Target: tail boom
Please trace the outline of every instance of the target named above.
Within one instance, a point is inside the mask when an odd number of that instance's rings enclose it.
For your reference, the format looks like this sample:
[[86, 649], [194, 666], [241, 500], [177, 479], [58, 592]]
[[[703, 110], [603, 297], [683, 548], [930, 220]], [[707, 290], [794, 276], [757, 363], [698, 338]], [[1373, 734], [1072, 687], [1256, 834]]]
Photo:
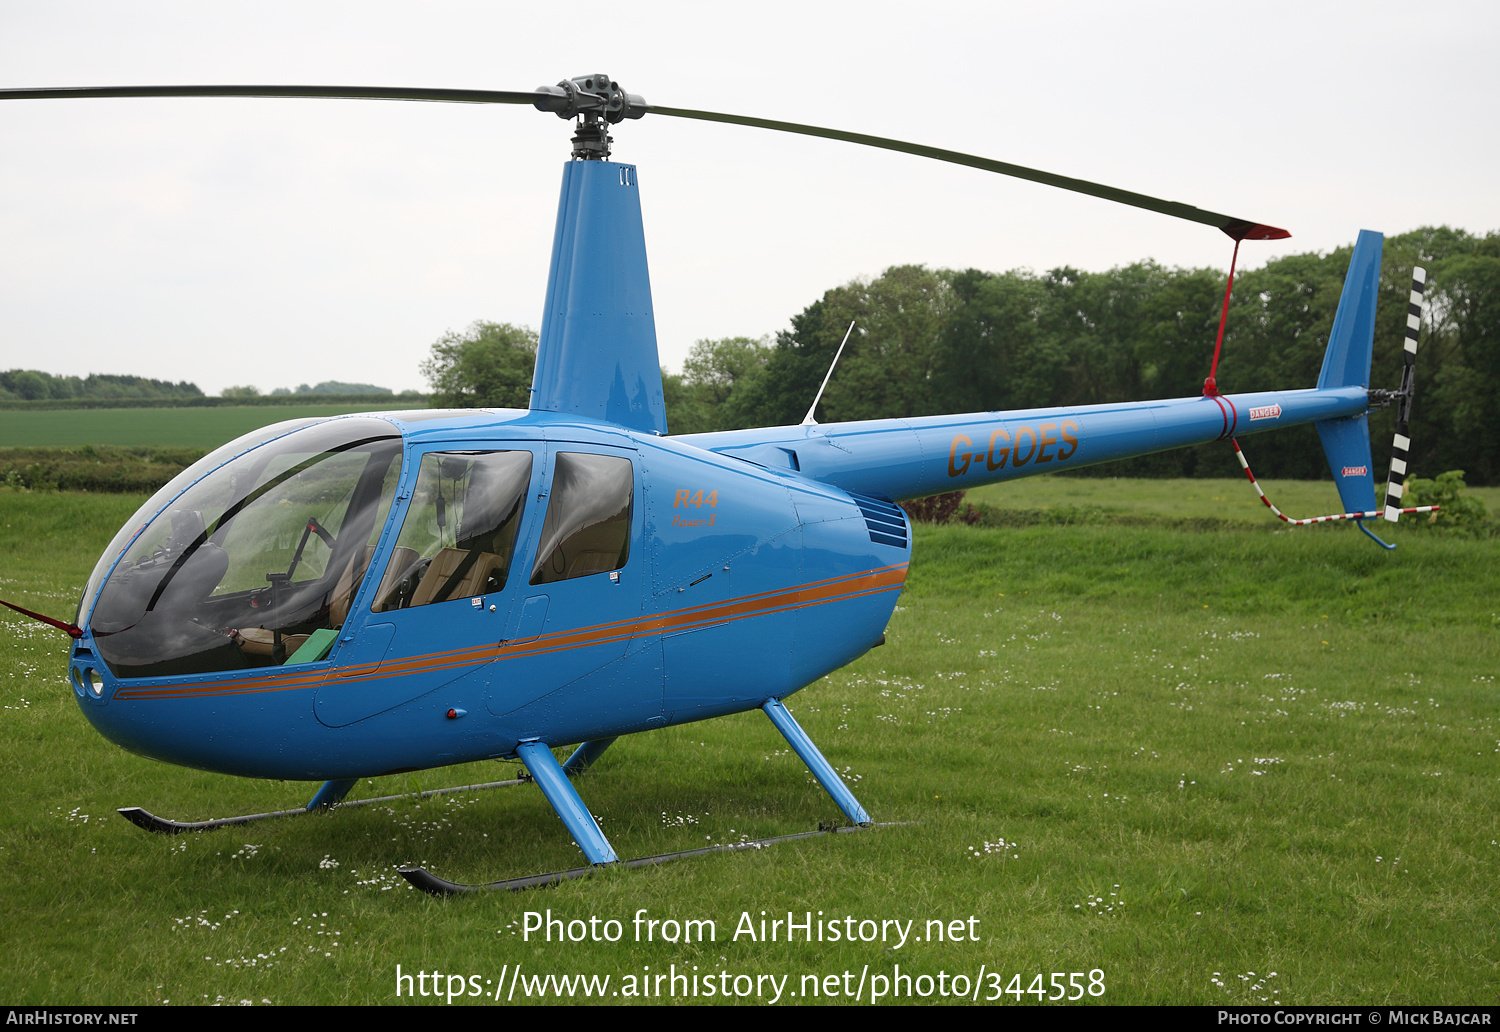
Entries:
[[1352, 387], [1186, 398], [1146, 402], [866, 421], [687, 435], [678, 439], [705, 449], [789, 471], [857, 493], [901, 500], [1126, 458], [1304, 423], [1363, 417], [1368, 407], [1368, 390]]
[[[1376, 508], [1367, 418], [1371, 400], [1369, 380], [1384, 238], [1378, 233], [1362, 230], [1354, 248], [1315, 389], [1196, 397], [1146, 402], [784, 427], [692, 435], [679, 438], [687, 443], [766, 466], [783, 469], [857, 493], [900, 500], [1222, 440], [1297, 424], [1315, 423], [1346, 513], [1334, 519], [1369, 515]], [[1420, 299], [1414, 287], [1407, 369], [1415, 350], [1415, 328]], [[1401, 395], [1409, 399], [1409, 372]], [[1400, 485], [1391, 488], [1399, 504]]]

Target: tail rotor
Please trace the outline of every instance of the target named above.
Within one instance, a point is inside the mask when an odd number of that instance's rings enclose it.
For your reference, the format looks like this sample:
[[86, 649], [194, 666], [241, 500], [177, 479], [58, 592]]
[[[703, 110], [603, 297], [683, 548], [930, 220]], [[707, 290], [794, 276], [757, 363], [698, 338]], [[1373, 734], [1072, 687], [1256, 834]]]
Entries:
[[1414, 369], [1426, 276], [1425, 269], [1415, 266], [1410, 291], [1403, 356], [1403, 367], [1400, 389], [1392, 396], [1396, 404], [1396, 418], [1391, 462], [1383, 517], [1387, 521], [1396, 523], [1403, 511], [1430, 511], [1435, 507], [1421, 507], [1417, 509], [1403, 509], [1400, 504], [1403, 497], [1410, 441], [1409, 436], [1409, 420], [1414, 392]]
[[[1376, 389], [1369, 392], [1371, 407], [1382, 407], [1394, 401], [1396, 405], [1396, 425], [1384, 511], [1372, 507], [1375, 500], [1369, 470], [1369, 444], [1364, 416], [1360, 417], [1358, 434], [1338, 433], [1337, 426], [1319, 423], [1318, 427], [1343, 500], [1351, 511], [1303, 519], [1286, 516], [1272, 503], [1255, 477], [1237, 440], [1231, 439], [1239, 463], [1264, 504], [1280, 519], [1292, 525], [1304, 525], [1353, 519], [1365, 534], [1387, 549], [1396, 547], [1379, 540], [1366, 527], [1363, 521], [1380, 516], [1394, 524], [1403, 513], [1436, 512], [1440, 506], [1433, 505], [1402, 507], [1410, 441], [1409, 421], [1414, 391], [1414, 368], [1426, 275], [1424, 268], [1416, 267], [1413, 271], [1403, 355], [1404, 362], [1400, 388], [1395, 391]], [[1363, 478], [1364, 486], [1351, 491], [1339, 476], [1353, 480]], [[1367, 306], [1373, 324], [1373, 282]], [[1339, 363], [1326, 361], [1324, 379], [1331, 364], [1337, 371]], [[1378, 270], [1378, 255], [1369, 273], [1373, 277]], [[1351, 498], [1360, 499], [1356, 505], [1349, 505]]]

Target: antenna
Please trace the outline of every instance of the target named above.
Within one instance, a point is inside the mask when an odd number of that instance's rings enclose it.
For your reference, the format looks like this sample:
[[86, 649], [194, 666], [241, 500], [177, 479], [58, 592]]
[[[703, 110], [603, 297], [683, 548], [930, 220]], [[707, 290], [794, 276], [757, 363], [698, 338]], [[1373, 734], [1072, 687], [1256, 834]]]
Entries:
[[851, 321], [845, 335], [825, 377], [806, 415], [800, 425], [817, 425], [814, 415], [814, 411], [819, 401], [854, 327], [855, 322]]

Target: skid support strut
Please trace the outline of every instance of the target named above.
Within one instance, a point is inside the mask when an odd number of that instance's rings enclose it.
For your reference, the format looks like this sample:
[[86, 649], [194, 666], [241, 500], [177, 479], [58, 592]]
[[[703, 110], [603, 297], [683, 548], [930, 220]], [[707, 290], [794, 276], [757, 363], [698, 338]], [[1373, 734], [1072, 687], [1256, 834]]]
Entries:
[[358, 779], [325, 781], [306, 806], [306, 810], [311, 811], [332, 806], [338, 804], [357, 783]]
[[562, 765], [562, 770], [571, 778], [584, 773], [617, 738], [610, 738], [582, 742]]
[[779, 699], [767, 700], [762, 708], [799, 757], [848, 818], [856, 825], [869, 825], [872, 819]]
[[618, 863], [618, 857], [549, 748], [545, 743], [534, 740], [519, 744], [516, 751], [549, 803], [555, 810], [591, 865]]

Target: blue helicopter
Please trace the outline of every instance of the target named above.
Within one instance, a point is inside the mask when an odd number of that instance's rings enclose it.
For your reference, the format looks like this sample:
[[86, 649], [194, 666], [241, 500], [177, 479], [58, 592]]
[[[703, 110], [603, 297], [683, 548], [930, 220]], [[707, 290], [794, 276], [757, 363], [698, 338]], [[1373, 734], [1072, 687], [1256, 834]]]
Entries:
[[[620, 860], [572, 783], [618, 736], [755, 709], [762, 709], [855, 828], [872, 819], [787, 709], [786, 698], [881, 643], [911, 562], [912, 531], [901, 500], [1311, 422], [1317, 426], [1345, 509], [1373, 516], [1375, 497], [1366, 412], [1395, 395], [1369, 389], [1382, 237], [1361, 232], [1315, 388], [1120, 404], [819, 424], [809, 415], [799, 426], [668, 436], [635, 166], [610, 161], [611, 126], [646, 113], [744, 124], [896, 150], [1024, 178], [1212, 225], [1238, 241], [1287, 237], [1285, 230], [972, 155], [812, 126], [646, 104], [602, 74], [524, 93], [330, 87], [193, 86], [0, 91], [0, 99], [193, 96], [311, 97], [526, 104], [574, 121], [573, 158], [565, 165], [530, 410], [419, 410], [283, 422], [251, 433], [207, 455], [154, 495], [110, 542], [88, 580], [74, 618], [70, 678], [82, 713], [108, 739], [144, 757], [232, 775], [322, 782], [308, 805], [292, 810], [199, 822], [171, 822], [134, 807], [120, 812], [148, 830], [179, 833], [339, 805], [358, 779], [488, 759], [520, 758], [591, 866], [489, 887], [542, 884]], [[413, 868], [407, 878], [437, 893], [467, 888]], [[562, 764], [551, 750], [577, 743]]]

